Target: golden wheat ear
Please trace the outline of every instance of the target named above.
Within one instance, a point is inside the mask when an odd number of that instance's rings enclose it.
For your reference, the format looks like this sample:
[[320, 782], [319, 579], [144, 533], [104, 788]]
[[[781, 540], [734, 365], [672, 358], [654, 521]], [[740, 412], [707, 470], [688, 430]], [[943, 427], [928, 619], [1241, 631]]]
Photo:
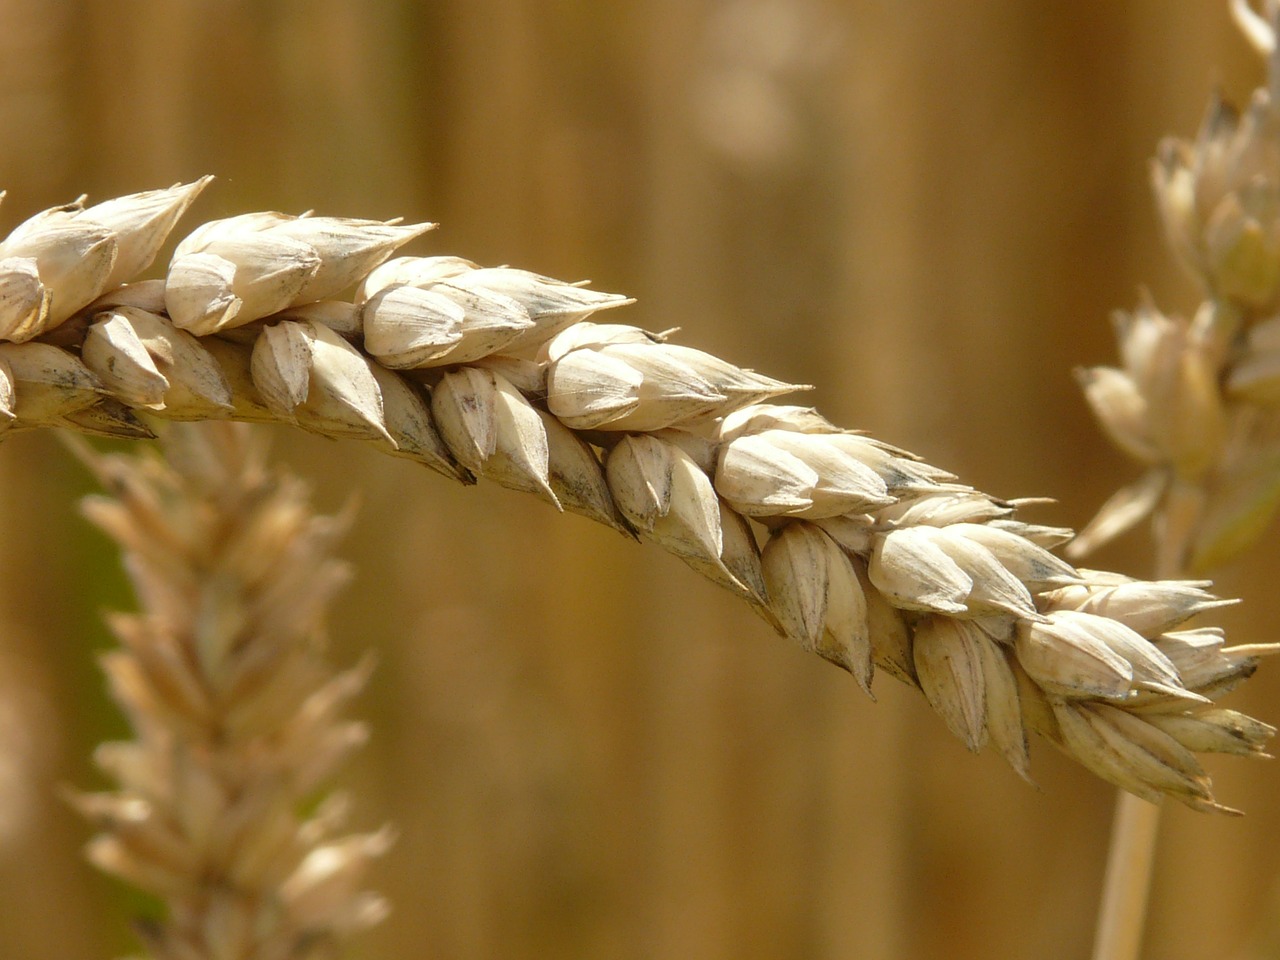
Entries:
[[110, 436], [135, 437], [151, 432], [140, 415], [182, 420], [284, 421], [330, 437], [362, 440], [463, 482], [488, 479], [659, 545], [750, 604], [780, 633], [847, 670], [869, 691], [876, 666], [920, 688], [951, 730], [976, 752], [989, 744], [1027, 777], [1029, 730], [1040, 733], [1094, 772], [1142, 797], [1169, 795], [1197, 809], [1222, 810], [1194, 753], [1208, 749], [1259, 755], [1272, 728], [1221, 711], [1209, 701], [1249, 675], [1266, 646], [1233, 651], [1217, 634], [1184, 630], [1186, 620], [1219, 604], [1202, 583], [1143, 583], [1075, 568], [1051, 551], [1071, 534], [1019, 518], [1019, 503], [982, 494], [909, 452], [830, 423], [810, 408], [769, 402], [798, 388], [633, 326], [589, 319], [630, 300], [511, 267], [482, 267], [456, 256], [394, 256], [429, 226], [259, 212], [206, 223], [179, 242], [163, 279], [129, 284], [118, 263], [145, 264], [206, 180], [86, 207], [82, 203], [38, 214], [0, 243], [0, 355], [0, 407], [8, 430], [52, 424]]
[[371, 664], [337, 672], [324, 659], [322, 626], [326, 605], [348, 575], [331, 551], [351, 518], [315, 515], [299, 480], [269, 473], [246, 425], [224, 422], [204, 425], [174, 424], [163, 431], [166, 457], [97, 454], [82, 442], [73, 446], [110, 493], [84, 500], [84, 513], [119, 545], [142, 609], [135, 614], [114, 614], [109, 622], [121, 646], [102, 657], [113, 697], [130, 720], [132, 740], [101, 744], [94, 760], [117, 784], [110, 791], [73, 796], [74, 803], [100, 830], [87, 847], [91, 862], [164, 901], [167, 917], [138, 927], [153, 957], [325, 957], [349, 935], [379, 921], [388, 909], [380, 897], [361, 888], [368, 866], [391, 844], [390, 830], [343, 835], [347, 799], [323, 790], [338, 765], [367, 738], [364, 725], [343, 719], [344, 706], [364, 687]]

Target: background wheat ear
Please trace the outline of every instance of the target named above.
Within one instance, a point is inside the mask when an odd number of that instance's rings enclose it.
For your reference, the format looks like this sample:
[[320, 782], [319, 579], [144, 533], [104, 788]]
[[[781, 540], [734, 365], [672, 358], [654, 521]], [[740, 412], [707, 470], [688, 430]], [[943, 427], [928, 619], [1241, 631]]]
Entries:
[[84, 514], [119, 545], [140, 605], [138, 613], [110, 615], [110, 626], [121, 646], [101, 657], [113, 698], [129, 719], [132, 739], [101, 744], [94, 761], [117, 785], [107, 792], [74, 794], [73, 803], [99, 830], [86, 849], [92, 863], [164, 902], [165, 917], [137, 921], [137, 929], [155, 960], [222, 957], [327, 958], [349, 935], [378, 922], [388, 910], [384, 899], [362, 888], [365, 872], [391, 843], [391, 833], [342, 834], [348, 799], [326, 789], [334, 771], [366, 738], [366, 728], [342, 716], [369, 676], [371, 661], [339, 673], [325, 660], [323, 623], [328, 601], [349, 575], [332, 550], [352, 518], [315, 515], [300, 481], [267, 468], [264, 445], [244, 424], [175, 425], [164, 431], [163, 458], [152, 453], [101, 454], [73, 437], [67, 442], [108, 492], [84, 500]]

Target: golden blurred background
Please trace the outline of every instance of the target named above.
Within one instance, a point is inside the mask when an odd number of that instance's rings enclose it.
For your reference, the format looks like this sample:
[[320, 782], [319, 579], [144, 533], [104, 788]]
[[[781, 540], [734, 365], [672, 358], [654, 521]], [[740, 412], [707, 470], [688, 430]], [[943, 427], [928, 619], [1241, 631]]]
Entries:
[[[1214, 85], [1240, 101], [1262, 73], [1217, 0], [645, 0], [615, 4], [576, 0], [0, 0], [0, 233], [35, 210], [89, 193], [94, 200], [216, 173], [186, 224], [255, 209], [442, 222], [411, 250], [515, 265], [639, 298], [617, 321], [682, 330], [680, 341], [785, 379], [818, 385], [809, 399], [838, 424], [870, 429], [997, 495], [1057, 497], [1036, 519], [1079, 526], [1134, 470], [1104, 444], [1070, 372], [1114, 356], [1107, 316], [1149, 286], [1166, 310], [1193, 310], [1196, 293], [1163, 249], [1147, 186], [1147, 162], [1160, 135], [1193, 133]], [[332, 619], [334, 657], [345, 664], [372, 646], [381, 666], [360, 704], [374, 739], [347, 775], [360, 827], [394, 822], [401, 838], [375, 877], [396, 912], [354, 947], [354, 958], [597, 958], [694, 960], [1084, 958], [1091, 940], [1114, 791], [1040, 744], [1031, 789], [993, 756], [970, 756], [915, 694], [883, 677], [871, 704], [848, 676], [776, 639], [744, 607], [667, 556], [498, 487], [462, 488], [372, 450], [280, 430], [275, 448], [331, 511], [355, 493], [364, 505], [345, 551], [358, 571]], [[95, 743], [124, 731], [106, 697], [94, 655], [110, 643], [98, 613], [132, 603], [111, 551], [73, 506], [90, 482], [50, 435], [18, 435], [0, 446], [0, 960], [80, 960], [131, 951], [128, 916], [151, 908], [80, 860], [88, 829], [57, 797], [61, 785], [101, 786], [88, 758]], [[1160, 959], [1280, 956], [1259, 945], [1279, 919], [1280, 772], [1274, 764], [1210, 760], [1222, 801], [1249, 811], [1243, 820], [1167, 810], [1146, 956]], [[1239, 642], [1277, 639], [1279, 557], [1272, 538], [1221, 577], [1219, 588], [1248, 602], [1224, 618]], [[1269, 666], [1231, 704], [1273, 721], [1280, 717], [1280, 669]], [[1149, 573], [1149, 546], [1140, 535], [1096, 561], [1136, 575]]]

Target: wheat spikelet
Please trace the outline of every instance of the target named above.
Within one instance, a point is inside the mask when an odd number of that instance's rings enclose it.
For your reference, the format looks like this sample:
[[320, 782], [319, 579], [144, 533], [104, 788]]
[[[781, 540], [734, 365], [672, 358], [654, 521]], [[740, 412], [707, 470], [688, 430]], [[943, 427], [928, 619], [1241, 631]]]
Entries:
[[[258, 213], [207, 224], [179, 244], [164, 279], [111, 287], [100, 264], [188, 204], [202, 182], [113, 201], [114, 218], [105, 233], [89, 209], [67, 208], [49, 238], [26, 226], [0, 246], [0, 329], [18, 331], [26, 340], [0, 344], [0, 430], [52, 425], [115, 437], [149, 434], [138, 412], [175, 419], [282, 421], [328, 436], [361, 439], [460, 481], [491, 480], [657, 544], [751, 604], [776, 630], [849, 671], [869, 691], [876, 666], [917, 687], [971, 750], [990, 744], [1027, 776], [1027, 730], [1035, 730], [1106, 779], [1143, 796], [1169, 794], [1198, 809], [1221, 809], [1192, 751], [1231, 744], [1231, 752], [1260, 754], [1272, 728], [1230, 717], [1209, 701], [1247, 677], [1268, 647], [1226, 648], [1220, 634], [1179, 631], [1187, 618], [1218, 603], [1200, 583], [1140, 583], [1075, 568], [1051, 552], [1071, 531], [1028, 523], [1016, 515], [1024, 502], [989, 497], [904, 450], [835, 426], [809, 408], [766, 402], [796, 388], [638, 328], [586, 319], [629, 300], [512, 268], [484, 268], [457, 257], [393, 258], [394, 249], [426, 227]], [[87, 278], [66, 266], [91, 239], [102, 249]], [[83, 300], [88, 289], [97, 299], [65, 316], [64, 299]], [[340, 283], [359, 283], [351, 301], [332, 300]]]
[[168, 433], [168, 460], [96, 455], [81, 442], [76, 447], [111, 494], [85, 501], [85, 513], [120, 544], [144, 611], [110, 620], [122, 647], [103, 658], [114, 697], [129, 716], [135, 739], [100, 746], [95, 760], [119, 785], [111, 792], [77, 795], [73, 802], [101, 829], [87, 849], [93, 863], [162, 899], [169, 909], [165, 922], [141, 922], [138, 928], [155, 960], [237, 957], [276, 960], [329, 957], [346, 936], [379, 920], [387, 910], [381, 898], [360, 888], [367, 866], [389, 845], [389, 832], [339, 836], [346, 803], [337, 793], [313, 806], [317, 791], [344, 757], [366, 738], [363, 726], [340, 719], [343, 706], [364, 685], [368, 664], [338, 674], [323, 661], [319, 630], [326, 603], [347, 574], [330, 552], [347, 519], [314, 516], [298, 481], [268, 475], [242, 424], [175, 425]]

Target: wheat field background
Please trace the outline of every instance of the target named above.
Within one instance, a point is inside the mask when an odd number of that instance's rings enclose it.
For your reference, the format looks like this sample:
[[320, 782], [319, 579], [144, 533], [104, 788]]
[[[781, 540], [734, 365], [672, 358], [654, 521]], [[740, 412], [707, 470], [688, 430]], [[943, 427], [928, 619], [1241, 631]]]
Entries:
[[[671, 0], [612, 5], [570, 0], [248, 2], [244, 0], [0, 1], [0, 233], [33, 211], [89, 193], [94, 200], [216, 173], [186, 225], [254, 208], [441, 222], [409, 252], [458, 254], [484, 264], [507, 263], [638, 297], [619, 322], [683, 330], [680, 341], [780, 378], [818, 385], [808, 399], [833, 420], [907, 447], [995, 495], [1057, 497], [1035, 519], [1080, 527], [1112, 490], [1135, 475], [1095, 430], [1070, 371], [1113, 359], [1108, 313], [1132, 305], [1144, 284], [1168, 311], [1193, 310], [1196, 292], [1163, 249], [1147, 186], [1147, 163], [1161, 135], [1192, 134], [1213, 86], [1240, 101], [1262, 73], [1218, 2]], [[333, 655], [344, 664], [373, 647], [381, 664], [359, 707], [375, 737], [348, 775], [361, 827], [394, 822], [401, 838], [375, 879], [396, 907], [391, 920], [356, 944], [354, 958], [694, 958], [698, 960], [1076, 958], [1088, 953], [1114, 791], [1042, 745], [1033, 755], [1037, 792], [993, 756], [970, 756], [914, 693], [882, 676], [872, 705], [849, 677], [777, 639], [737, 601], [659, 552], [490, 484], [465, 489], [372, 450], [280, 430], [277, 457], [313, 482], [325, 509], [359, 496], [360, 518], [344, 550], [357, 572], [332, 621]], [[132, 948], [126, 917], [151, 909], [79, 859], [89, 829], [57, 798], [60, 785], [99, 786], [89, 752], [125, 729], [107, 701], [94, 656], [110, 643], [98, 612], [131, 604], [112, 552], [74, 509], [91, 483], [50, 434], [10, 437], [0, 454], [0, 959], [55, 960], [117, 956]], [[1209, 761], [1220, 799], [1249, 813], [1240, 821], [1170, 808], [1158, 861], [1149, 957], [1279, 957], [1280, 899], [1280, 768], [1229, 758]], [[1247, 601], [1223, 617], [1237, 643], [1278, 639], [1280, 554], [1274, 535], [1220, 577], [1219, 591]], [[1275, 723], [1280, 716], [1280, 669], [1270, 664], [1229, 704]], [[1139, 535], [1097, 561], [1136, 576], [1150, 573], [1149, 546]]]

